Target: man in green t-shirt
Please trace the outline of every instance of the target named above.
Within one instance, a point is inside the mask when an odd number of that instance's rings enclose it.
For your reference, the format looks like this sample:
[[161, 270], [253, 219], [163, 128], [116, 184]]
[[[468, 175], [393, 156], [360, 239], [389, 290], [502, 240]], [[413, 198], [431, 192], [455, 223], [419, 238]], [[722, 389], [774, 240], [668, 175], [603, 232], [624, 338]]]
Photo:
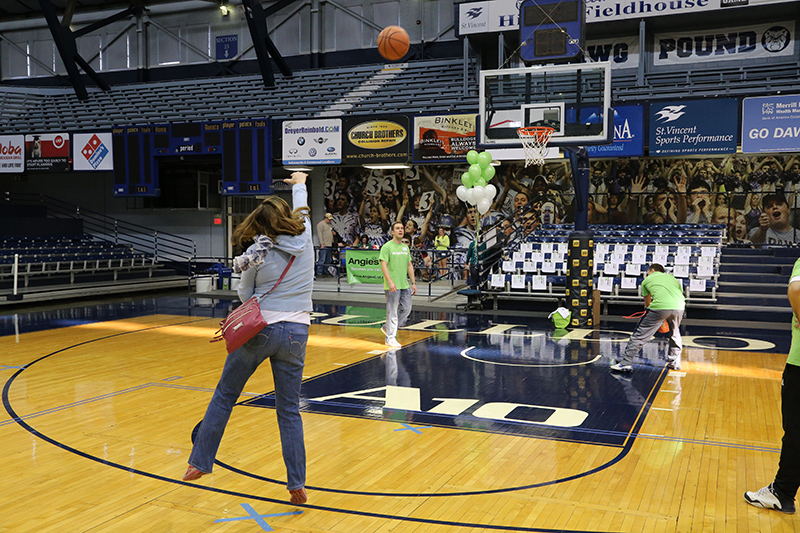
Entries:
[[631, 373], [633, 369], [632, 364], [633, 358], [639, 351], [644, 343], [648, 341], [659, 328], [663, 322], [667, 322], [670, 329], [668, 363], [670, 369], [679, 370], [681, 366], [682, 341], [679, 329], [685, 307], [685, 299], [681, 282], [670, 274], [665, 273], [662, 265], [655, 263], [649, 267], [645, 280], [641, 283], [641, 290], [644, 297], [646, 310], [644, 315], [640, 320], [631, 336], [621, 360], [610, 367], [612, 371]]
[[[383, 245], [380, 250], [379, 257], [384, 280], [384, 289], [386, 297], [387, 320], [380, 330], [386, 335], [385, 344], [394, 348], [398, 348], [402, 346], [396, 339], [397, 328], [404, 325], [410, 314], [412, 305], [412, 296], [416, 294], [416, 283], [408, 245], [403, 244], [404, 226], [399, 220], [392, 225], [392, 239]], [[409, 278], [411, 282], [409, 287]]]
[[795, 497], [800, 485], [800, 323], [797, 318], [800, 314], [800, 258], [795, 262], [789, 282], [787, 295], [793, 311], [791, 345], [782, 377], [781, 398], [781, 405], [784, 433], [778, 470], [773, 483], [755, 492], [748, 491], [744, 495], [745, 500], [752, 505], [789, 514], [795, 513]]

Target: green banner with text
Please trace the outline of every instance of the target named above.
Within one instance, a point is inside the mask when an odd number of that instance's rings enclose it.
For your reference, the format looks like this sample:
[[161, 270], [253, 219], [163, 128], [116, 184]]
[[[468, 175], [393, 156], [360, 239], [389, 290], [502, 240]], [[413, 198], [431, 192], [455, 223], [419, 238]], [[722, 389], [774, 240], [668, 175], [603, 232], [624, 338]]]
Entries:
[[345, 253], [345, 260], [347, 276], [347, 280], [349, 284], [364, 283], [383, 284], [383, 277], [380, 266], [379, 254], [379, 250], [347, 250]]

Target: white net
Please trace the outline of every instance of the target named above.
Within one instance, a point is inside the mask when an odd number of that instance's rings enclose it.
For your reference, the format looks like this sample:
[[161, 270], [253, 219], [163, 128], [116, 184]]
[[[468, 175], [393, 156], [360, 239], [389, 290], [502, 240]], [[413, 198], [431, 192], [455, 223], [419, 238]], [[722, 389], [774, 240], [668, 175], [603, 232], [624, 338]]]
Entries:
[[517, 129], [520, 140], [524, 146], [526, 160], [525, 167], [532, 165], [543, 165], [545, 161], [544, 157], [547, 152], [547, 145], [551, 135], [555, 130], [549, 127], [526, 127]]

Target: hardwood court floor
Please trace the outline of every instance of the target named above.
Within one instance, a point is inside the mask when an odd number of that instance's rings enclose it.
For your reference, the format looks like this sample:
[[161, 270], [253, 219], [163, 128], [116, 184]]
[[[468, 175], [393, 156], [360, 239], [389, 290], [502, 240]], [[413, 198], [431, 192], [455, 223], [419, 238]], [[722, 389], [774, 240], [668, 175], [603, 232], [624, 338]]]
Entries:
[[[194, 483], [180, 482], [191, 447], [190, 434], [203, 414], [221, 370], [224, 348], [207, 343], [220, 319], [162, 314], [94, 322], [0, 337], [0, 370], [5, 406], [0, 423], [3, 487], [0, 493], [0, 532], [159, 532], [232, 531], [439, 532], [505, 530], [520, 531], [665, 532], [775, 532], [800, 530], [800, 518], [754, 508], [743, 501], [742, 492], [763, 487], [775, 476], [780, 438], [779, 386], [785, 356], [775, 351], [686, 347], [683, 372], [666, 372], [659, 363], [639, 369], [631, 378], [608, 378], [607, 360], [593, 360], [597, 345], [610, 350], [605, 332], [601, 342], [563, 339], [555, 355], [564, 372], [532, 370], [518, 356], [552, 344], [500, 332], [464, 357], [471, 333], [448, 333], [439, 321], [401, 332], [402, 351], [387, 354], [376, 322], [352, 327], [321, 312], [311, 327], [304, 388], [311, 392], [304, 417], [308, 463], [309, 505], [289, 505], [273, 409], [236, 406], [223, 441], [214, 473]], [[466, 403], [502, 406], [496, 391], [515, 391], [533, 397], [546, 388], [566, 397], [564, 413], [589, 412], [587, 422], [619, 424], [582, 433], [534, 424], [477, 424], [474, 417], [435, 415], [438, 422], [427, 423], [402, 409], [382, 410], [364, 399], [321, 400], [325, 391], [350, 381], [346, 391], [370, 390], [383, 368], [392, 393], [403, 392], [399, 402], [414, 402], [408, 394], [425, 374], [443, 395], [422, 409], [459, 412]], [[249, 381], [242, 400], [259, 400], [273, 388], [268, 364]], [[517, 347], [487, 364], [474, 362], [505, 346]], [[419, 314], [413, 320], [448, 320]], [[362, 404], [363, 414], [349, 410]]]

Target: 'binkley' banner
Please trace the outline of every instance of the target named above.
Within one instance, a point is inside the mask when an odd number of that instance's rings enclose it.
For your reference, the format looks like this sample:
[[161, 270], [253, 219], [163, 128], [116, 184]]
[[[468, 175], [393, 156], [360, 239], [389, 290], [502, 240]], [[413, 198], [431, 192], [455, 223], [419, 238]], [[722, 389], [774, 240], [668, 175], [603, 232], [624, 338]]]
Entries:
[[742, 120], [742, 153], [781, 152], [795, 152], [800, 151], [800, 95], [756, 97], [743, 99]]
[[738, 122], [738, 104], [736, 99], [704, 99], [654, 103], [650, 105], [649, 156], [710, 154], [736, 153]]
[[364, 283], [383, 284], [383, 275], [380, 267], [379, 250], [347, 250], [345, 253], [345, 259], [347, 278], [349, 284]]
[[438, 162], [449, 161], [466, 162], [466, 153], [476, 148], [476, 115], [472, 114], [454, 115], [414, 116], [413, 121], [413, 129], [414, 139], [412, 157], [413, 162]]

